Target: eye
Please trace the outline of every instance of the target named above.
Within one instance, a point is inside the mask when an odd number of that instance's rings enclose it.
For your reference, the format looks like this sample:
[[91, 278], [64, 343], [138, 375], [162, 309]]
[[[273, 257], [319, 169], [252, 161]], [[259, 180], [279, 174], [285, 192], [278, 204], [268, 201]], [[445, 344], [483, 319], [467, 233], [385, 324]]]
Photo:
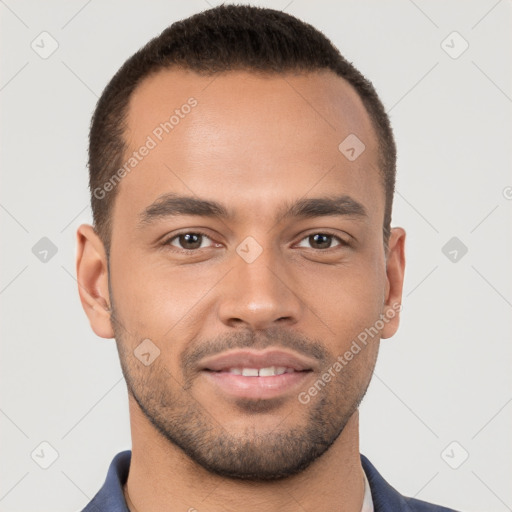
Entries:
[[[304, 243], [309, 243], [311, 248], [320, 250], [324, 249], [328, 249], [337, 246], [345, 246], [349, 244], [337, 236], [327, 233], [314, 233], [302, 239], [300, 243], [299, 242], [299, 247], [307, 247]], [[333, 241], [336, 242], [333, 246]]]
[[180, 249], [193, 251], [194, 250], [204, 248], [210, 245], [203, 245], [205, 241], [209, 240], [210, 242], [212, 241], [206, 234], [199, 232], [187, 232], [176, 235], [168, 240], [163, 244], [175, 247]]

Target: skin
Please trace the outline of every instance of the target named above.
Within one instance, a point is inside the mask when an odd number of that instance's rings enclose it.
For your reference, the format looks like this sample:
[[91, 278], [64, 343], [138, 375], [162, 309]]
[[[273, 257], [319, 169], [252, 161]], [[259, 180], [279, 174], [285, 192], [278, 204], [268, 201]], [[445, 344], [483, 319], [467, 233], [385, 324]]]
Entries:
[[[96, 335], [106, 338], [115, 337], [128, 389], [132, 440], [132, 460], [126, 488], [131, 511], [145, 512], [167, 510], [279, 511], [313, 510], [361, 512], [365, 478], [359, 458], [358, 406], [370, 382], [381, 339], [391, 337], [398, 328], [399, 314], [395, 314], [356, 356], [305, 405], [298, 400], [298, 392], [308, 390], [360, 334], [402, 301], [405, 230], [393, 227], [386, 252], [382, 234], [385, 194], [378, 168], [376, 136], [365, 108], [351, 85], [330, 72], [262, 76], [240, 70], [209, 77], [177, 69], [162, 71], [145, 80], [132, 95], [127, 122], [127, 155], [140, 147], [157, 126], [192, 96], [199, 104], [119, 183], [113, 211], [112, 237], [109, 267], [103, 244], [91, 225], [79, 226], [77, 272], [81, 302]], [[197, 369], [197, 359], [187, 366], [183, 359], [207, 347], [216, 354], [231, 348], [279, 348], [312, 356], [314, 367], [300, 387], [270, 400], [235, 399], [220, 392]], [[219, 202], [234, 214], [230, 219], [193, 215], [164, 216], [140, 226], [141, 213], [168, 192]], [[279, 216], [284, 204], [301, 199], [330, 197], [334, 195], [348, 196], [362, 205], [367, 214], [315, 216], [308, 218]], [[355, 161], [348, 161], [337, 146], [353, 132], [367, 147]], [[161, 352], [147, 367], [132, 354], [143, 339], [150, 339]], [[247, 236], [254, 237], [263, 252], [249, 264], [235, 250]], [[199, 231], [207, 234], [197, 249], [175, 235]], [[334, 235], [318, 243], [309, 236], [320, 233]]]

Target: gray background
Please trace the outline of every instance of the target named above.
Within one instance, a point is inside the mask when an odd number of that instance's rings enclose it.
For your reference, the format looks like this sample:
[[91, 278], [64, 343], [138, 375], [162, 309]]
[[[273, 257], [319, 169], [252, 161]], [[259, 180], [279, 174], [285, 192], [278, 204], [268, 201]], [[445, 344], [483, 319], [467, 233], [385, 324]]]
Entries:
[[[511, 163], [511, 0], [451, 1], [273, 1], [258, 3], [287, 11], [320, 28], [358, 68], [372, 80], [389, 112], [399, 148], [397, 193], [392, 223], [407, 229], [407, 264], [402, 325], [396, 337], [383, 341], [374, 378], [361, 408], [361, 450], [393, 486], [406, 495], [468, 511], [512, 511], [512, 474], [511, 269], [512, 254], [511, 231], [512, 188]], [[76, 226], [91, 219], [88, 203], [86, 149], [90, 116], [103, 87], [128, 56], [172, 22], [217, 4], [212, 1], [61, 1], [47, 2], [0, 0], [1, 41], [0, 98], [2, 112], [0, 220], [3, 238], [0, 269], [1, 328], [0, 409], [1, 446], [0, 511], [79, 511], [102, 486], [110, 460], [119, 451], [130, 448], [127, 396], [114, 342], [95, 337], [79, 304], [74, 267]], [[44, 30], [59, 44], [57, 50], [45, 59], [39, 55], [50, 50], [52, 41]], [[45, 236], [57, 247], [57, 254], [45, 253]], [[41, 442], [49, 443], [59, 456], [46, 470], [40, 466], [52, 462], [52, 449]], [[453, 236], [455, 245], [442, 249]], [[470, 47], [459, 57], [466, 40]], [[462, 257], [461, 242], [469, 249]]]

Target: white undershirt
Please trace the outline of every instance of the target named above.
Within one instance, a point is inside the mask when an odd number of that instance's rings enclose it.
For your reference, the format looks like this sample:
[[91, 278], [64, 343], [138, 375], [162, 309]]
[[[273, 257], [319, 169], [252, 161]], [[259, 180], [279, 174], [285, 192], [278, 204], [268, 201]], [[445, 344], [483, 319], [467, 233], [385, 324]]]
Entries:
[[365, 481], [365, 485], [364, 498], [362, 507], [361, 512], [374, 512], [373, 500], [372, 499], [370, 486], [365, 472], [363, 470]]

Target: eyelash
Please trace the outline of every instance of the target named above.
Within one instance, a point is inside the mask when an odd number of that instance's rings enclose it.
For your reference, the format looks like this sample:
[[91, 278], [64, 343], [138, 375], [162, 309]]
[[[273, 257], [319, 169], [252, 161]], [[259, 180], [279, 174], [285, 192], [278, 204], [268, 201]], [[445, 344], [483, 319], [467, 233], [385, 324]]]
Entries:
[[207, 238], [211, 240], [211, 237], [206, 233], [202, 231], [198, 230], [188, 230], [190, 231], [185, 231], [174, 235], [163, 242], [162, 245], [165, 247], [171, 247], [171, 250], [184, 254], [192, 254], [196, 253], [201, 249], [185, 249], [177, 247], [171, 246], [171, 242], [181, 236], [188, 234], [193, 234], [200, 235]]
[[[200, 230], [186, 231], [174, 235], [170, 238], [167, 239], [161, 244], [165, 247], [171, 247], [171, 250], [175, 251], [182, 254], [191, 255], [196, 253], [201, 249], [185, 249], [171, 246], [171, 242], [179, 237], [187, 234], [191, 234], [200, 235], [209, 239], [213, 241], [210, 236], [206, 233]], [[306, 235], [299, 240], [299, 243], [308, 238], [317, 234], [325, 235], [331, 237], [337, 241], [341, 247], [349, 247], [350, 245], [347, 241], [332, 233], [328, 231], [317, 231]], [[322, 252], [326, 252], [339, 246], [334, 246], [336, 247], [330, 247], [326, 249], [317, 249], [311, 248], [312, 250]]]

